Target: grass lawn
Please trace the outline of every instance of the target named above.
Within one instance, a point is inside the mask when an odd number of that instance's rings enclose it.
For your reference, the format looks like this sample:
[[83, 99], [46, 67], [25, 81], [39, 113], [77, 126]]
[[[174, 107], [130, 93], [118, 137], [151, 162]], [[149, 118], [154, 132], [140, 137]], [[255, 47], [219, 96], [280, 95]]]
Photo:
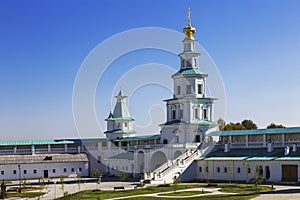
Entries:
[[163, 194], [158, 195], [161, 196], [187, 196], [196, 195], [210, 193], [212, 192], [205, 191], [201, 192], [203, 191], [184, 191], [182, 192], [175, 192]]
[[[159, 193], [159, 192], [174, 191], [174, 186], [167, 187], [163, 187], [149, 186], [150, 187], [140, 189], [120, 191], [92, 191], [90, 190], [77, 193], [60, 198], [61, 200], [66, 199], [74, 199], [80, 197], [81, 200], [92, 200], [113, 198], [126, 196], [130, 196], [142, 194]], [[226, 192], [237, 193], [236, 195], [225, 194], [219, 195], [211, 195], [205, 196], [205, 199], [220, 200], [226, 198], [226, 200], [247, 200], [257, 196], [261, 193], [272, 191], [271, 187], [266, 187], [258, 186], [256, 189], [255, 185], [245, 184], [221, 184], [217, 186], [220, 188], [222, 192]], [[177, 184], [177, 190], [202, 187], [206, 186], [208, 184]], [[172, 198], [156, 197], [152, 197], [146, 196], [148, 197], [133, 197], [128, 199], [150, 200], [155, 199], [165, 200], [166, 199], [174, 199]], [[191, 197], [188, 199], [199, 199], [199, 197]], [[188, 196], [185, 192], [184, 196]], [[197, 193], [198, 195], [201, 191]], [[189, 194], [194, 195], [195, 194]], [[180, 193], [182, 192], [177, 192]]]
[[[119, 191], [95, 191], [89, 190], [80, 192], [80, 199], [86, 200], [89, 199], [96, 199], [100, 197], [101, 197], [101, 199], [113, 198], [127, 196], [137, 195], [142, 194], [146, 194], [162, 192], [173, 191], [174, 187], [173, 186], [165, 187], [149, 186], [149, 187], [131, 190]], [[203, 187], [207, 184], [181, 184], [176, 186], [177, 187], [176, 189], [178, 190], [192, 188]], [[78, 197], [78, 193], [74, 193], [76, 194], [69, 195], [65, 197], [59, 198], [57, 199], [71, 199], [76, 198]]]
[[40, 192], [35, 192], [19, 193], [15, 192], [13, 193], [7, 193], [7, 197], [15, 197], [30, 198], [34, 198], [42, 195], [46, 193]]

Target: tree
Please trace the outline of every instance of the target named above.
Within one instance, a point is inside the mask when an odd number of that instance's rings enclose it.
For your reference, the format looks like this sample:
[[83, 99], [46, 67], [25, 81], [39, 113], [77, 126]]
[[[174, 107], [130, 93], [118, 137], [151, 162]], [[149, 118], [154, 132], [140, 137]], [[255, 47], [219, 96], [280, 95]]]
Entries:
[[266, 129], [277, 128], [284, 128], [286, 127], [281, 124], [280, 125], [273, 123], [272, 123], [266, 127], [268, 128]]
[[63, 196], [66, 196], [67, 195], [64, 190], [65, 189], [64, 186], [64, 177], [62, 174], [60, 177], [61, 188], [60, 189], [62, 190], [63, 194]]
[[[240, 123], [240, 122], [235, 123], [231, 122], [230, 123], [225, 125], [223, 128], [223, 130], [227, 131], [230, 130], [248, 130], [257, 129], [257, 125], [251, 120], [248, 119], [244, 120]], [[219, 127], [222, 122], [220, 120], [220, 125], [218, 120]]]
[[219, 130], [222, 131], [223, 131], [226, 124], [226, 122], [221, 118], [219, 118], [217, 122], [219, 127]]
[[80, 199], [80, 189], [81, 177], [79, 169], [76, 176], [78, 188], [78, 199]]
[[244, 129], [248, 130], [257, 129], [257, 126], [252, 120], [246, 119], [244, 121], [243, 120], [241, 124], [246, 128]]
[[174, 191], [175, 193], [177, 189], [179, 184], [180, 184], [180, 180], [179, 177], [174, 176], [173, 179]]
[[242, 124], [238, 122], [239, 123], [233, 123], [231, 122], [230, 124], [226, 124], [224, 127], [224, 130], [245, 130], [245, 128]]
[[123, 183], [126, 178], [126, 173], [123, 171], [121, 170], [118, 172], [121, 183], [122, 181], [122, 185], [123, 187]]

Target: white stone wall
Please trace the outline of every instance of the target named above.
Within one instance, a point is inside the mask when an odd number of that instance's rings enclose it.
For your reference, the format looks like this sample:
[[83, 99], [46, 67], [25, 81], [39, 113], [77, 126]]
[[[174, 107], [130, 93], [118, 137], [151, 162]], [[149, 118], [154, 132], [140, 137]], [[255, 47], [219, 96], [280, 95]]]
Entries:
[[[89, 175], [88, 170], [88, 163], [82, 162], [74, 162], [72, 163], [50, 163], [28, 164], [20, 164], [21, 174], [21, 179], [24, 180], [24, 176], [27, 179], [37, 179], [43, 177], [44, 177], [44, 170], [48, 170], [48, 178], [60, 177], [62, 175], [65, 177], [69, 177], [71, 176], [76, 177], [78, 171], [81, 167], [81, 171], [80, 173], [81, 177], [85, 177]], [[3, 180], [18, 180], [19, 178], [19, 171], [18, 164], [14, 164], [10, 165], [0, 165], [0, 179]], [[24, 174], [24, 170], [26, 170], [26, 174]], [[66, 172], [64, 172], [65, 167], [66, 168]], [[14, 169], [16, 173], [14, 175]], [[36, 170], [36, 173], [34, 173], [34, 170]], [[73, 169], [74, 171], [71, 170]]]
[[[284, 163], [284, 165], [298, 165], [298, 182], [300, 179], [300, 168], [299, 161], [240, 161], [232, 161], [234, 160], [226, 161], [201, 161], [195, 161], [196, 163], [195, 179], [204, 180], [217, 180], [240, 181], [248, 181], [256, 177], [256, 166], [262, 166], [263, 170], [263, 177], [266, 178], [266, 166], [269, 166], [270, 172], [270, 178], [266, 181], [273, 182], [281, 182], [282, 176], [282, 171], [281, 167]], [[251, 172], [248, 174], [248, 168], [251, 168]], [[227, 172], [224, 171], [225, 167], [227, 168]], [[240, 173], [238, 173], [238, 168], [240, 168]], [[208, 172], [206, 171], [206, 167], [208, 167]], [[218, 172], [218, 167], [220, 168], [220, 172]], [[199, 171], [201, 167], [201, 172]]]

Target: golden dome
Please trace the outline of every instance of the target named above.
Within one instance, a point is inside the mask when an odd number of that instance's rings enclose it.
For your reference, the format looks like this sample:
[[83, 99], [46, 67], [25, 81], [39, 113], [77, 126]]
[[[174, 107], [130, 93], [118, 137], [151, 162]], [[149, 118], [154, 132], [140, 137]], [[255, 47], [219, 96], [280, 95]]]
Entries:
[[193, 36], [193, 35], [196, 31], [196, 28], [191, 25], [191, 10], [189, 7], [187, 11], [188, 13], [188, 25], [183, 29], [183, 33], [189, 38], [194, 39]]

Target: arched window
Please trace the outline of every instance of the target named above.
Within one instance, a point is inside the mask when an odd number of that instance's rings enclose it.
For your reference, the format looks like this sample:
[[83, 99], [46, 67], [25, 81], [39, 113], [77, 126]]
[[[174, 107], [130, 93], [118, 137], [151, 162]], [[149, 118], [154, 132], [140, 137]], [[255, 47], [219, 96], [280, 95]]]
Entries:
[[248, 169], [248, 173], [251, 173], [251, 168], [249, 167]]
[[174, 138], [174, 143], [179, 143], [179, 135], [177, 133]]
[[199, 117], [199, 110], [200, 109], [196, 108], [195, 107], [194, 114], [195, 119], [198, 119]]
[[270, 170], [269, 166], [267, 166], [265, 167], [266, 175], [266, 176], [267, 181], [270, 177]]
[[172, 119], [175, 120], [176, 118], [176, 106], [174, 105], [171, 107], [172, 111]]

